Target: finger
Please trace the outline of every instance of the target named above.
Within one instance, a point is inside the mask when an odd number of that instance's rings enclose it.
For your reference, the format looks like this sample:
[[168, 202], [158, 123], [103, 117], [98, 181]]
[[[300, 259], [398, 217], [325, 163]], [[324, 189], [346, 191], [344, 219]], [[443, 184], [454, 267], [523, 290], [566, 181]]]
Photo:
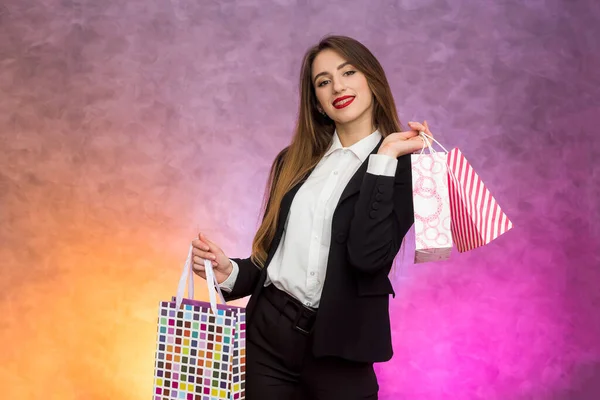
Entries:
[[414, 130], [409, 130], [411, 131], [407, 131], [397, 132], [398, 136], [402, 137], [404, 139], [409, 139], [415, 137], [416, 137], [419, 135], [418, 131]]
[[412, 153], [419, 152], [423, 150], [426, 146], [425, 147], [423, 139], [421, 136], [417, 136], [406, 141], [410, 143], [411, 154]]
[[193, 264], [204, 266], [206, 261], [209, 260], [207, 261], [215, 262], [215, 261], [208, 258], [194, 257], [193, 262]]
[[200, 232], [198, 235], [198, 242], [205, 244], [207, 246], [209, 245], [206, 236], [203, 234], [205, 233]]
[[202, 241], [198, 239], [192, 241], [192, 245], [193, 247], [201, 250], [208, 251], [209, 249], [209, 248], [208, 244], [207, 244]]
[[207, 245], [210, 248], [211, 243], [203, 233], [200, 233], [199, 236], [200, 241], [201, 241]]
[[431, 132], [427, 123], [427, 121], [424, 121], [424, 123], [426, 130], [425, 132], [432, 138], [434, 137], [434, 134]]
[[408, 123], [411, 128], [416, 130], [420, 132], [421, 131], [427, 132], [427, 128], [423, 124], [416, 122], [410, 122]]
[[208, 252], [206, 251], [199, 250], [194, 248], [191, 253], [195, 256], [197, 256], [203, 259], [207, 259], [214, 260], [216, 259], [216, 255], [209, 251]]
[[411, 128], [419, 129], [424, 127], [423, 126], [421, 123], [413, 121], [409, 121], [408, 124]]
[[[198, 257], [194, 257], [196, 258], [192, 264], [192, 270], [195, 272], [204, 274], [206, 270], [205, 264], [205, 260]], [[220, 265], [215, 261], [211, 261], [213, 268], [216, 268]]]
[[204, 261], [200, 262], [196, 262], [192, 263], [192, 269], [197, 272], [204, 272], [205, 270], [205, 268]]
[[420, 135], [413, 138], [409, 139], [410, 141], [414, 141], [418, 147], [417, 151], [418, 150], [421, 150], [426, 147], [430, 147], [430, 139], [422, 136], [423, 135]]
[[192, 266], [192, 269], [197, 272], [203, 272], [205, 271], [205, 267], [203, 263], [201, 264], [194, 263]]
[[[424, 125], [417, 122], [410, 122], [411, 126], [412, 127], [419, 130], [419, 134], [422, 138], [424, 143], [425, 143], [425, 147], [431, 147], [433, 140], [432, 142], [433, 135], [429, 129], [427, 123], [427, 121], [424, 121]], [[425, 136], [420, 134], [421, 132], [425, 132], [426, 138]]]
[[215, 253], [221, 252], [221, 249], [214, 243], [204, 236], [204, 234], [202, 234], [201, 233], [200, 238], [209, 245], [211, 251]]
[[207, 260], [203, 258], [200, 258], [196, 260], [195, 259], [192, 265], [195, 265], [197, 269], [204, 271], [204, 262]]
[[[205, 267], [204, 260], [200, 261], [202, 262], [194, 262], [192, 265], [192, 269], [195, 271], [205, 271]], [[212, 266], [214, 267], [218, 267], [220, 265], [215, 261], [211, 261]]]

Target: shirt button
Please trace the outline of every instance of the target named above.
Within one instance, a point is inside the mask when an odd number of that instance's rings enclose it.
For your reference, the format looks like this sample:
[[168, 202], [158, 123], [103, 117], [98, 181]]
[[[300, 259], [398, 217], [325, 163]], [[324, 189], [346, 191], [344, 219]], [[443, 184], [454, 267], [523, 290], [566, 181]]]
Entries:
[[314, 270], [313, 272], [310, 272], [311, 277], [312, 276], [316, 275], [315, 274]]
[[306, 302], [305, 304], [308, 308], [309, 306], [310, 308], [311, 304], [310, 302]]
[[334, 171], [333, 173], [334, 175], [338, 175], [338, 171]]

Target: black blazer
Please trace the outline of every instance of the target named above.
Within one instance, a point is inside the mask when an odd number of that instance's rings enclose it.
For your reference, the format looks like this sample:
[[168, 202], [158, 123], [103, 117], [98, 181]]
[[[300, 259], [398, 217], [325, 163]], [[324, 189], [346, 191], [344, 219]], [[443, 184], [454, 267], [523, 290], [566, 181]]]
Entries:
[[[369, 362], [387, 361], [392, 357], [391, 332], [389, 316], [389, 294], [395, 295], [388, 275], [403, 238], [413, 222], [412, 183], [410, 155], [399, 156], [395, 177], [378, 176], [367, 173], [368, 159], [363, 163], [344, 189], [333, 216], [332, 225], [332, 235], [325, 280], [314, 329], [313, 352], [315, 356], [335, 356], [354, 361]], [[275, 236], [269, 251], [264, 270], [260, 269], [249, 259], [232, 259], [239, 264], [239, 274], [232, 291], [224, 294], [228, 301], [252, 295], [247, 306], [247, 323], [252, 324], [252, 312], [258, 298], [261, 294], [267, 275], [267, 268], [280, 242], [293, 198], [306, 179], [306, 177], [283, 197]], [[381, 140], [372, 153], [376, 153], [381, 144]]]

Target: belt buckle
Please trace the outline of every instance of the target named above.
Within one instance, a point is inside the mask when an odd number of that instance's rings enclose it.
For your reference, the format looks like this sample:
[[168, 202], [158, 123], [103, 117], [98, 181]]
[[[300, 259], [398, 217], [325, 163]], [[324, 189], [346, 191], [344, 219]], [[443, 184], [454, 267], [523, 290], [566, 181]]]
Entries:
[[[309, 331], [302, 328], [299, 326], [299, 322], [302, 317], [304, 314], [303, 306], [302, 308], [301, 305], [298, 309], [297, 316], [295, 317], [293, 329], [296, 330], [305, 335], [309, 335], [312, 331], [312, 326]], [[306, 319], [309, 320], [309, 318]]]

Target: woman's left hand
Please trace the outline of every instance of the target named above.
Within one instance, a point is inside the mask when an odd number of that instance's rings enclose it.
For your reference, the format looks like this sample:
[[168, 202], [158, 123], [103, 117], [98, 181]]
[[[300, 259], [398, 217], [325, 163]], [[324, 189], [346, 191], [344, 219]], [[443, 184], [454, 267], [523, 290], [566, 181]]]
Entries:
[[[420, 131], [425, 132], [428, 136], [433, 137], [426, 121], [422, 124], [417, 122], [408, 122], [408, 124], [411, 129], [410, 131], [397, 132], [390, 134], [385, 138], [380, 147], [377, 154], [384, 154], [396, 158], [406, 154], [410, 154], [422, 149], [424, 144], [424, 139], [419, 134]], [[431, 140], [427, 139], [425, 143], [425, 147], [429, 147], [431, 144]]]

